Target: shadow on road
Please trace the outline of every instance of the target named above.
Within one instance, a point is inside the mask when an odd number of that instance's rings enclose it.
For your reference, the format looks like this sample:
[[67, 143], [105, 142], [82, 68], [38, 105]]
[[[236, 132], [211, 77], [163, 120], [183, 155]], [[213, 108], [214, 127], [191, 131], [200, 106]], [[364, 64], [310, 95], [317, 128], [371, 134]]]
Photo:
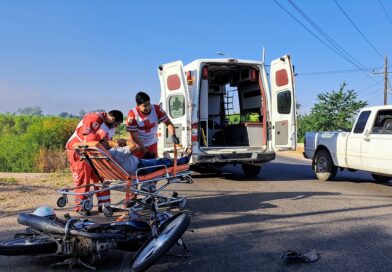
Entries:
[[202, 173], [198, 172], [194, 172], [193, 177], [200, 179], [216, 178], [220, 178], [239, 181], [247, 181], [251, 179], [253, 181], [279, 181], [302, 180], [307, 180], [316, 178], [311, 170], [310, 165], [298, 164], [289, 164], [273, 162], [268, 164], [263, 167], [260, 173], [257, 177], [253, 178], [246, 177], [243, 173], [240, 166], [228, 166], [221, 169], [217, 172], [213, 172], [212, 173], [213, 169], [208, 169]]
[[[354, 230], [343, 230], [339, 233], [329, 234], [323, 234], [314, 229], [302, 233], [296, 229], [254, 234], [245, 230], [238, 230], [231, 235], [217, 235], [202, 239], [194, 239], [189, 243], [194, 257], [184, 259], [167, 256], [160, 261], [160, 271], [277, 271], [281, 272], [290, 271], [389, 271], [391, 263], [390, 259], [392, 246], [389, 242], [391, 236], [381, 228], [364, 226]], [[289, 249], [302, 252], [313, 249], [320, 254], [318, 262], [306, 264], [302, 263], [288, 266], [281, 263], [280, 256], [284, 250]], [[367, 237], [371, 237], [371, 243], [368, 243]]]
[[387, 182], [381, 182], [375, 181], [369, 173], [362, 171], [352, 172], [345, 170], [343, 171], [339, 171], [333, 181], [329, 181], [332, 182], [345, 182], [360, 183], [358, 184], [365, 183], [369, 183], [376, 184], [389, 187], [392, 186], [392, 184]]
[[284, 214], [269, 214], [265, 213], [261, 214], [257, 212], [258, 210], [276, 208], [276, 205], [268, 203], [277, 200], [287, 200], [296, 201], [317, 196], [333, 196], [340, 195], [340, 193], [318, 192], [273, 192], [269, 193], [248, 193], [224, 195], [216, 195], [213, 197], [204, 197], [193, 199], [189, 199], [189, 208], [197, 216], [209, 214], [239, 213], [237, 215], [222, 219], [199, 221], [194, 222], [194, 227], [199, 228], [217, 226], [241, 224], [246, 223], [265, 222], [269, 220], [308, 216], [319, 214], [328, 213], [344, 212], [348, 209], [304, 213]]

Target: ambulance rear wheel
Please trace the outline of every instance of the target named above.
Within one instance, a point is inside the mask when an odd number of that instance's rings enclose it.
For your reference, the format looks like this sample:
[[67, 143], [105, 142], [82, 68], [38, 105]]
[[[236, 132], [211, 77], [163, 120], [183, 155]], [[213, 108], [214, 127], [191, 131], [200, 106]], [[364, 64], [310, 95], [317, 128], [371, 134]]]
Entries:
[[63, 207], [67, 206], [66, 205], [67, 200], [66, 197], [62, 196], [63, 197], [58, 198], [57, 202], [57, 206], [62, 208]]
[[242, 169], [244, 173], [245, 176], [248, 177], [254, 178], [257, 177], [260, 172], [261, 168], [261, 166], [257, 165], [246, 164], [242, 164]]

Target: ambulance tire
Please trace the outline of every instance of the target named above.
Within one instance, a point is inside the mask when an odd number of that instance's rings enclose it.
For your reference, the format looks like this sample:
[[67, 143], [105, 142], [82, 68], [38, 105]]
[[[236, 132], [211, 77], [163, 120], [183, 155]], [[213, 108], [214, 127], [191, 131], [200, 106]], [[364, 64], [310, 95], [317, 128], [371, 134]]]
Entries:
[[262, 166], [258, 165], [244, 164], [242, 164], [242, 168], [243, 172], [246, 177], [253, 178], [257, 177], [261, 170]]

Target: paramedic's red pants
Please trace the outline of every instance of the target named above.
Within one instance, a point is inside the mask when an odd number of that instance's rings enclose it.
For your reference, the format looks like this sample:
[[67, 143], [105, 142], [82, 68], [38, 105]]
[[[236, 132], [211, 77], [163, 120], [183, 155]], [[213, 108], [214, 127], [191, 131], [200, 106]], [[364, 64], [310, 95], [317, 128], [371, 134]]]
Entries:
[[[146, 146], [148, 152], [154, 153], [156, 158], [157, 157], [158, 157], [157, 143], [154, 144], [149, 146]], [[144, 157], [144, 154], [139, 151], [134, 153], [133, 154], [133, 155], [139, 158], [139, 159]]]
[[[99, 183], [98, 177], [94, 174], [93, 170], [89, 164], [81, 160], [78, 154], [73, 150], [67, 150], [67, 154], [70, 165], [71, 170], [75, 187], [80, 186], [87, 185], [91, 183], [91, 182], [95, 183]], [[99, 206], [103, 205], [106, 203], [110, 204], [110, 192], [108, 189], [107, 191], [101, 192], [96, 194], [98, 201]], [[87, 196], [79, 195], [75, 195], [75, 203], [77, 211], [82, 209], [82, 205]], [[75, 193], [81, 194], [89, 192], [91, 186], [84, 187], [75, 189]], [[94, 186], [94, 190], [99, 190], [99, 187]]]

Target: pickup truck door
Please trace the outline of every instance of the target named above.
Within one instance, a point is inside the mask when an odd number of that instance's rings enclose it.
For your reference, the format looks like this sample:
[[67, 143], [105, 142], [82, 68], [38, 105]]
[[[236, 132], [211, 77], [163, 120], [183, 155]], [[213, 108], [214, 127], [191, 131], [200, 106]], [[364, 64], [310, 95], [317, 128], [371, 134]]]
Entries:
[[366, 129], [365, 129], [368, 122], [371, 111], [362, 111], [359, 115], [351, 132], [349, 136], [347, 137], [346, 150], [345, 149], [347, 167], [355, 169], [363, 169], [363, 164], [362, 151], [364, 143], [364, 136]]
[[363, 164], [363, 169], [371, 172], [388, 174], [391, 175], [392, 173], [392, 144], [391, 146], [392, 138], [392, 110], [380, 110], [374, 114], [374, 117], [369, 125], [365, 130], [361, 153], [362, 160]]
[[297, 136], [296, 131], [296, 108], [293, 69], [289, 55], [285, 55], [271, 62], [270, 74], [271, 92], [271, 110], [272, 132], [272, 142], [275, 150], [296, 150], [296, 140]]
[[[188, 146], [188, 132], [189, 134], [188, 126], [190, 117], [188, 108], [189, 98], [189, 94], [184, 72], [182, 61], [177, 61], [161, 65], [158, 70], [160, 80], [161, 92], [161, 106], [166, 112], [175, 127], [176, 133], [180, 140], [180, 142], [184, 147]], [[173, 148], [171, 138], [166, 127], [161, 126], [158, 131], [159, 143], [160, 151], [165, 151], [161, 149], [166, 149], [168, 150]]]

